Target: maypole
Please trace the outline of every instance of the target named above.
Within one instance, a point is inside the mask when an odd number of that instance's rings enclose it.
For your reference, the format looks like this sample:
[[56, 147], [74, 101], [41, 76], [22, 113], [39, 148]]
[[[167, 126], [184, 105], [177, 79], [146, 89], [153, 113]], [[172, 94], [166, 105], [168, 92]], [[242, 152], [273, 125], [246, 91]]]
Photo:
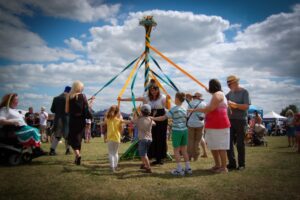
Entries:
[[139, 23], [140, 25], [145, 27], [146, 34], [145, 35], [145, 71], [144, 78], [145, 76], [144, 87], [144, 91], [146, 92], [148, 87], [147, 87], [149, 83], [150, 63], [149, 65], [149, 47], [148, 47], [150, 43], [150, 36], [152, 28], [153, 27], [154, 27], [158, 24], [154, 21], [153, 16], [145, 16]]

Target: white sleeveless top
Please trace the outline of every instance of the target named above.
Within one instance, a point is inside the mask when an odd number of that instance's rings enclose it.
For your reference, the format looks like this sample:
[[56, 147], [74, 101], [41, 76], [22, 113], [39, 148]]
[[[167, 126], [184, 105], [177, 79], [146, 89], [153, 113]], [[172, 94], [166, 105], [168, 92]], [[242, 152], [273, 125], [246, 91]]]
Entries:
[[159, 98], [157, 100], [151, 101], [150, 100], [147, 94], [146, 95], [145, 93], [144, 98], [147, 104], [149, 104], [151, 107], [151, 109], [163, 109], [165, 108], [166, 100], [166, 96], [162, 94], [160, 94]]

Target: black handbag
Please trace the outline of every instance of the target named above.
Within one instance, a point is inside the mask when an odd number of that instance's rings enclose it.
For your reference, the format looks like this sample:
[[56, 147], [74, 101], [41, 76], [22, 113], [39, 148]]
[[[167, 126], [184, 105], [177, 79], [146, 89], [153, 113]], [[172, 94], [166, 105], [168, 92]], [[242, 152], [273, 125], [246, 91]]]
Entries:
[[[193, 113], [195, 111], [190, 112], [190, 113], [186, 120], [186, 125], [188, 128], [188, 121]], [[200, 101], [193, 109], [197, 108], [200, 104], [202, 101]], [[204, 118], [200, 116], [198, 117], [200, 121], [204, 120]]]

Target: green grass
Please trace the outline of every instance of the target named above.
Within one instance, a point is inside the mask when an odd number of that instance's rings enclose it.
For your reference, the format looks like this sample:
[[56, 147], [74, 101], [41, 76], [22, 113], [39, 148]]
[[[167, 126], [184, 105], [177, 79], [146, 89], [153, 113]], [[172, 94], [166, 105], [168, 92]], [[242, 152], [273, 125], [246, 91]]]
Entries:
[[[36, 159], [29, 165], [23, 165], [15, 167], [0, 166], [0, 199], [67, 199], [182, 199], [233, 199], [300, 199], [300, 154], [295, 153], [295, 149], [287, 148], [287, 139], [283, 137], [268, 137], [268, 147], [246, 147], [246, 164], [247, 168], [243, 171], [234, 171], [227, 174], [214, 174], [206, 170], [214, 164], [211, 155], [207, 159], [203, 158], [191, 163], [193, 170], [193, 176], [174, 177], [168, 172], [175, 167], [175, 162], [169, 162], [162, 166], [153, 167], [153, 174], [142, 173], [139, 169], [140, 161], [120, 161], [121, 170], [113, 174], [110, 170], [107, 155], [107, 147], [100, 138], [94, 138], [90, 144], [83, 144], [82, 155], [82, 166], [75, 166], [73, 162], [74, 156], [64, 156], [64, 145], [60, 143], [57, 150], [58, 156], [47, 156]], [[130, 144], [121, 144], [120, 154], [124, 153]], [[49, 149], [49, 144], [43, 144], [43, 149]], [[168, 152], [173, 152], [170, 144]]]

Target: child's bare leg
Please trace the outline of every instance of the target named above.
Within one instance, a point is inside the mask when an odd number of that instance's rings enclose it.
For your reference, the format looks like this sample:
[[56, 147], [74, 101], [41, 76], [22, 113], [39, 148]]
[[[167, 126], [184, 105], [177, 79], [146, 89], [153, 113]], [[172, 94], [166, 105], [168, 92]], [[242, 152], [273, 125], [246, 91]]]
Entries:
[[184, 159], [185, 163], [185, 169], [187, 170], [191, 170], [189, 158], [189, 156], [187, 152], [187, 146], [181, 146], [180, 149]]
[[182, 146], [181, 145], [180, 150], [183, 156], [185, 162], [188, 162], [189, 161], [189, 157], [187, 151], [187, 146]]
[[147, 156], [142, 156], [141, 158], [143, 163], [145, 167], [145, 168], [149, 169], [150, 168], [150, 164], [149, 160]]

